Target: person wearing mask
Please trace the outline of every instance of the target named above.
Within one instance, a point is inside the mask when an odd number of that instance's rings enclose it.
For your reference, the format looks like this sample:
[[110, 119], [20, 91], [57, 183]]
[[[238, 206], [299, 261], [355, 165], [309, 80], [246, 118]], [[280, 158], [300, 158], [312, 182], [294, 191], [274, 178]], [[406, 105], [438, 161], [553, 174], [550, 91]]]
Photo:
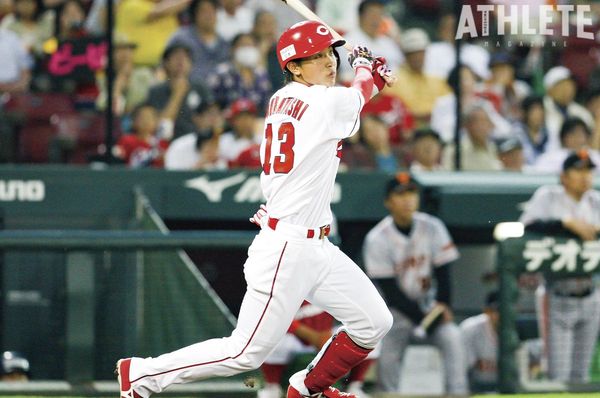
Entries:
[[261, 65], [261, 54], [254, 37], [249, 33], [243, 33], [234, 37], [231, 44], [232, 62], [223, 63], [217, 66], [216, 73], [207, 78], [207, 85], [211, 90], [216, 101], [222, 109], [229, 107], [234, 101], [240, 98], [245, 98], [254, 102], [257, 106], [259, 112], [263, 114], [272, 92], [271, 84], [267, 72]]

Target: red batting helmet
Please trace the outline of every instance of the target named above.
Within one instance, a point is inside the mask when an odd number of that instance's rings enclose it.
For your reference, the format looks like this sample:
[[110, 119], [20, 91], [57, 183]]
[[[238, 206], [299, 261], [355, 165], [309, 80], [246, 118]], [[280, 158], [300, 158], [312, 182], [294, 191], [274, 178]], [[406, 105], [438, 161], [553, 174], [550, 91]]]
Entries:
[[336, 47], [344, 45], [345, 41], [341, 39], [335, 39], [328, 28], [320, 22], [312, 21], [304, 21], [295, 24], [282, 33], [277, 44], [277, 55], [280, 66], [284, 71], [288, 62], [293, 60], [307, 57], [318, 53], [331, 46]]

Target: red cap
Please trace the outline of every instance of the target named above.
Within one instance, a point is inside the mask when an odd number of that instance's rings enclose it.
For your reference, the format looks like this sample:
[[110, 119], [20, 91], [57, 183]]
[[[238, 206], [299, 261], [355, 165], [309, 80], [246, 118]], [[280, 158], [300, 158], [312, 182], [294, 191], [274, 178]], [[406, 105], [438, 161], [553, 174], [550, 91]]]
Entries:
[[304, 21], [295, 24], [282, 33], [277, 44], [277, 56], [281, 69], [284, 70], [288, 62], [293, 60], [307, 57], [318, 53], [331, 46], [336, 47], [344, 45], [346, 41], [339, 39], [335, 39], [327, 26], [317, 21]]
[[243, 112], [251, 113], [256, 116], [257, 110], [256, 104], [252, 100], [245, 98], [239, 98], [232, 103], [229, 108], [227, 114], [228, 118], [232, 118]]

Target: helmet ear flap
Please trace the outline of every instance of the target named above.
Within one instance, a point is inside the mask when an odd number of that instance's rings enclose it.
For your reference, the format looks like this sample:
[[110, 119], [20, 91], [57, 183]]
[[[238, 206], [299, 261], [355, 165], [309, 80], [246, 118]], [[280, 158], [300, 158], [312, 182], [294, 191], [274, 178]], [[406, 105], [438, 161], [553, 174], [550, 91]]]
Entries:
[[337, 47], [333, 47], [333, 53], [335, 57], [336, 61], [336, 70], [339, 70], [340, 66], [340, 57], [338, 52], [336, 48]]

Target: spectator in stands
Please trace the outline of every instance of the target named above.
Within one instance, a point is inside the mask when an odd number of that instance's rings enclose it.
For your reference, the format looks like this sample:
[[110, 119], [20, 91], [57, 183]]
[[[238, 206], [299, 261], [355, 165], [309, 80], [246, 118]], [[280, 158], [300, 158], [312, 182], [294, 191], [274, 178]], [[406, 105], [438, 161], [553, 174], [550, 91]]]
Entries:
[[478, 393], [494, 391], [497, 387], [498, 377], [497, 367], [499, 314], [498, 310], [499, 302], [498, 291], [492, 291], [486, 296], [484, 309], [482, 313], [465, 319], [459, 324], [463, 337], [467, 362], [469, 383], [471, 392]]
[[[107, 15], [106, 11], [107, 9], [106, 0], [92, 0], [90, 8], [88, 12], [84, 26], [87, 31], [94, 35], [105, 35], [107, 26]], [[113, 14], [116, 14], [114, 10], [118, 10], [119, 5], [122, 0], [113, 0]]]
[[25, 382], [29, 381], [30, 373], [30, 364], [26, 357], [21, 353], [14, 351], [6, 351], [2, 354], [1, 365], [2, 365], [0, 382]]
[[523, 171], [525, 164], [525, 158], [522, 144], [518, 138], [508, 138], [501, 141], [498, 145], [498, 157], [502, 164], [503, 171], [510, 171], [519, 172]]
[[246, 98], [252, 100], [257, 106], [259, 112], [263, 114], [272, 93], [271, 84], [264, 68], [260, 65], [261, 55], [254, 38], [250, 33], [242, 33], [233, 38], [231, 45], [232, 61], [218, 65], [216, 73], [208, 77], [207, 84], [211, 90], [216, 101], [222, 109], [228, 108], [237, 98]]
[[[137, 44], [130, 40], [123, 34], [116, 33], [114, 40], [114, 54], [115, 76], [113, 87], [113, 113], [118, 116], [127, 115], [131, 113], [133, 109], [146, 100], [151, 85], [153, 80], [153, 75], [150, 69], [146, 67], [134, 67], [134, 54], [137, 48]], [[97, 80], [100, 92], [95, 106], [102, 111], [106, 108], [107, 95], [106, 88], [105, 73], [97, 74]]]
[[155, 67], [160, 64], [161, 57], [171, 36], [177, 29], [179, 25], [177, 15], [190, 4], [190, 0], [123, 0], [117, 5], [116, 18], [116, 31], [125, 35], [132, 41], [138, 45], [134, 58], [134, 64], [138, 66]]
[[238, 158], [242, 152], [261, 142], [261, 135], [257, 134], [258, 129], [257, 112], [256, 104], [251, 100], [244, 98], [240, 98], [233, 102], [227, 111], [227, 117], [231, 130], [224, 133], [220, 138], [219, 153], [219, 158], [224, 161], [230, 166], [237, 165]]
[[[54, 37], [44, 43], [44, 48], [50, 55], [49, 59], [46, 64], [46, 72], [36, 76], [36, 85], [45, 90], [62, 92], [72, 95], [77, 105], [86, 108], [93, 108], [99, 92], [99, 88], [96, 84], [96, 74], [102, 67], [106, 54], [102, 53], [102, 46], [96, 51], [88, 51], [89, 46], [97, 44], [84, 26], [85, 16], [85, 8], [83, 2], [79, 0], [66, 0], [57, 7], [54, 23]], [[78, 51], [80, 56], [85, 51], [85, 63], [71, 63]]]
[[[32, 64], [31, 59], [22, 43], [16, 33], [12, 31], [0, 28], [0, 96], [7, 98], [6, 94], [14, 94], [28, 91], [31, 78], [31, 70]], [[3, 104], [0, 104], [0, 162], [7, 162], [14, 161], [16, 157], [16, 142], [15, 127], [6, 113], [3, 109]]]
[[545, 118], [543, 102], [543, 97], [533, 95], [525, 98], [521, 104], [522, 110], [522, 122], [517, 123], [514, 129], [515, 135], [521, 142], [526, 164], [530, 166], [534, 164], [539, 156], [545, 152], [547, 148], [548, 138], [548, 131], [545, 124]]
[[[589, 371], [600, 324], [600, 295], [591, 273], [568, 276], [547, 278], [539, 290], [544, 304], [537, 309], [544, 311], [540, 316], [544, 333], [550, 378], [561, 382], [584, 383], [589, 381]], [[525, 230], [545, 235], [566, 238], [571, 241], [565, 245], [580, 245], [590, 242], [593, 246], [597, 240], [600, 221], [600, 193], [593, 188], [593, 171], [596, 165], [587, 150], [582, 149], [569, 155], [561, 165], [560, 185], [547, 185], [539, 187], [527, 203], [519, 221], [525, 225]], [[578, 239], [579, 243], [574, 242], [573, 238]]]
[[410, 172], [431, 171], [437, 171], [444, 170], [444, 167], [440, 164], [442, 151], [443, 147], [443, 143], [438, 133], [429, 128], [423, 128], [415, 131], [413, 136], [411, 149]]
[[148, 102], [157, 108], [161, 114], [161, 123], [168, 140], [171, 136], [178, 137], [196, 130], [192, 118], [193, 111], [204, 102], [208, 103], [213, 102], [211, 93], [201, 82], [190, 77], [192, 66], [191, 50], [187, 45], [175, 42], [168, 46], [163, 55], [163, 66], [168, 80], [151, 87], [148, 96]]
[[197, 129], [172, 141], [165, 155], [165, 168], [171, 170], [222, 170], [227, 168], [227, 163], [223, 160], [219, 158], [219, 142], [224, 126], [224, 121], [220, 109], [216, 104], [202, 103], [195, 112], [193, 119]]
[[439, 97], [436, 101], [433, 108], [431, 118], [431, 127], [439, 133], [443, 141], [447, 143], [454, 140], [456, 121], [456, 94], [459, 82], [460, 84], [461, 105], [463, 112], [474, 104], [484, 102], [490, 105], [484, 107], [492, 123], [492, 134], [494, 139], [498, 139], [505, 138], [511, 135], [511, 124], [499, 114], [492, 104], [484, 98], [478, 91], [477, 86], [479, 78], [470, 67], [463, 65], [459, 68], [454, 68], [450, 73], [447, 80], [449, 87], [454, 91], [446, 96]]
[[388, 93], [399, 97], [406, 105], [408, 109], [417, 120], [424, 124], [428, 123], [436, 99], [450, 93], [450, 89], [445, 81], [439, 78], [428, 75], [423, 71], [425, 51], [430, 42], [426, 32], [422, 29], [416, 28], [403, 31], [400, 42], [400, 46], [407, 61], [401, 66], [396, 74], [398, 80], [395, 85], [385, 90]]
[[559, 133], [565, 118], [574, 117], [581, 119], [592, 131], [594, 128], [594, 121], [591, 114], [581, 105], [575, 102], [576, 86], [571, 74], [570, 70], [563, 66], [558, 66], [550, 69], [545, 75], [543, 83], [546, 93], [544, 98], [545, 120], [549, 135], [548, 149], [553, 150], [560, 147]]
[[56, 9], [56, 13], [54, 31], [54, 35], [58, 41], [72, 40], [88, 36], [89, 33], [85, 30], [84, 24], [86, 13], [83, 3], [79, 0], [66, 0]]
[[218, 4], [217, 0], [192, 0], [189, 7], [191, 18], [191, 25], [179, 28], [171, 38], [169, 43], [185, 43], [191, 50], [193, 66], [192, 75], [193, 79], [203, 80], [210, 76], [216, 72], [217, 65], [230, 60], [230, 51], [228, 42], [219, 35], [216, 30], [217, 20], [217, 12]]
[[239, 34], [244, 33], [249, 33], [252, 29], [254, 18], [254, 11], [244, 5], [242, 0], [220, 0], [221, 6], [217, 11], [217, 20], [216, 29], [218, 34], [225, 40], [230, 41]]
[[578, 118], [569, 118], [564, 121], [559, 134], [561, 147], [557, 149], [551, 149], [539, 156], [533, 167], [535, 171], [552, 173], [556, 173], [560, 172], [562, 164], [570, 153], [583, 149], [589, 149], [589, 151], [588, 152], [593, 161], [600, 163], [600, 154], [597, 150], [593, 150], [589, 148], [591, 140], [591, 131], [587, 124], [582, 120]]
[[594, 120], [594, 129], [592, 137], [591, 147], [595, 149], [600, 149], [600, 87], [596, 87], [588, 91], [585, 97], [585, 106], [588, 111], [592, 116]]
[[[456, 17], [452, 11], [441, 16], [438, 25], [438, 41], [431, 43], [427, 48], [425, 56], [425, 73], [445, 79], [449, 76], [450, 72], [455, 68], [456, 64], [455, 36], [457, 31], [456, 21]], [[490, 74], [488, 67], [490, 55], [488, 51], [482, 47], [463, 40], [461, 42], [461, 63], [467, 66], [483, 79], [487, 79]]]
[[135, 109], [133, 113], [133, 131], [129, 134], [122, 135], [115, 146], [114, 151], [117, 157], [121, 158], [127, 165], [134, 168], [157, 167], [162, 167], [164, 162], [164, 154], [170, 142], [159, 137], [159, 118], [157, 109], [148, 104], [142, 104]]
[[492, 93], [498, 97], [501, 102], [499, 112], [506, 118], [512, 121], [521, 119], [521, 109], [520, 105], [524, 98], [530, 93], [531, 89], [528, 84], [515, 78], [515, 67], [513, 57], [507, 52], [503, 51], [499, 51], [491, 54], [489, 65], [491, 73], [491, 77], [486, 83], [487, 89]]
[[[382, 0], [363, 0], [360, 4], [358, 8], [359, 28], [349, 32], [345, 35], [345, 39], [350, 43], [358, 43], [368, 48], [375, 54], [379, 56], [384, 56], [390, 69], [395, 70], [403, 62], [404, 58], [398, 47], [397, 43], [392, 38], [381, 33], [381, 28], [384, 20], [385, 12], [385, 6]], [[341, 62], [340, 69], [340, 79], [343, 81], [349, 81], [352, 74], [352, 69], [347, 62]], [[341, 48], [339, 50], [340, 59], [345, 60], [347, 57], [347, 51]]]
[[261, 54], [260, 65], [267, 71], [273, 92], [277, 90], [283, 86], [283, 76], [277, 59], [276, 46], [278, 37], [277, 34], [277, 22], [273, 14], [268, 11], [260, 10], [255, 15], [254, 23], [252, 33]]
[[49, 11], [44, 10], [41, 0], [15, 0], [14, 12], [5, 17], [0, 24], [0, 29], [7, 29], [16, 33], [29, 53], [38, 57], [41, 57], [43, 53], [43, 46], [44, 42], [52, 37], [53, 33], [53, 14]]
[[28, 91], [31, 78], [32, 59], [27, 53], [26, 49], [16, 33], [5, 29], [0, 29], [0, 58], [2, 66], [0, 69], [0, 93], [12, 93]]
[[389, 93], [386, 89], [365, 104], [361, 112], [362, 117], [370, 115], [375, 116], [383, 120], [388, 127], [388, 131], [390, 143], [395, 146], [401, 146], [410, 143], [411, 138], [416, 124], [415, 119], [402, 100], [398, 97]]
[[357, 138], [352, 138], [343, 142], [342, 153], [342, 162], [348, 169], [366, 169], [383, 171], [388, 172], [395, 172], [398, 168], [399, 161], [398, 148], [393, 147], [390, 143], [387, 124], [380, 118], [374, 115], [364, 115], [361, 119], [361, 123]]
[[[464, 111], [464, 128], [465, 132], [461, 138], [461, 170], [470, 171], [493, 171], [502, 169], [502, 165], [498, 157], [496, 147], [492, 139], [493, 124], [489, 115], [491, 105], [484, 101], [473, 104]], [[444, 150], [442, 161], [443, 166], [448, 170], [454, 170], [454, 150], [455, 152], [454, 144], [449, 144]]]

